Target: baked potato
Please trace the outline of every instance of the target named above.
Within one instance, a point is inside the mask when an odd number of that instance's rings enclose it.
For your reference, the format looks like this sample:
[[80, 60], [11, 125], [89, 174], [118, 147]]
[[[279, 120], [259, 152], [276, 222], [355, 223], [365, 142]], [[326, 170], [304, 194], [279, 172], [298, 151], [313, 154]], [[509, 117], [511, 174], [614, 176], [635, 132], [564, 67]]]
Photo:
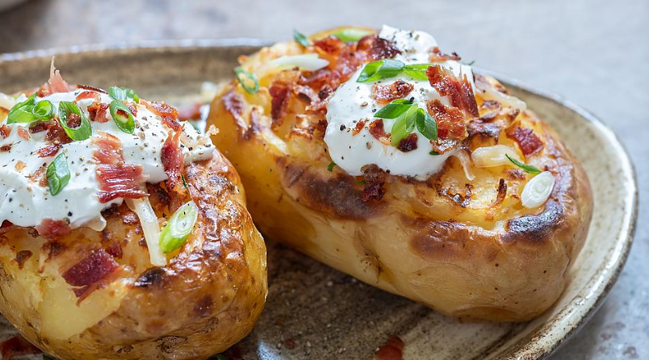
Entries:
[[248, 56], [241, 56], [236, 78], [222, 86], [211, 107], [208, 122], [220, 130], [212, 139], [239, 171], [248, 195], [248, 208], [262, 233], [380, 289], [412, 299], [449, 316], [471, 320], [505, 322], [527, 321], [543, 313], [558, 299], [566, 283], [567, 271], [584, 244], [592, 212], [592, 195], [586, 173], [554, 131], [492, 77], [473, 73], [456, 53], [443, 54], [430, 34], [384, 27], [381, 31], [361, 28], [339, 28], [306, 37], [296, 32], [295, 41], [279, 43]]
[[[5, 170], [0, 171], [1, 202], [0, 207], [0, 310], [25, 338], [50, 355], [62, 359], [205, 359], [230, 347], [250, 332], [264, 305], [267, 292], [266, 247], [245, 206], [245, 196], [238, 174], [229, 161], [216, 150], [207, 136], [200, 135], [188, 124], [178, 122], [176, 110], [166, 104], [144, 101], [129, 89], [112, 87], [109, 92], [86, 86], [72, 87], [54, 71], [49, 82], [29, 97], [22, 95], [17, 101], [4, 95], [0, 101], [1, 162]], [[90, 133], [83, 134], [83, 126], [90, 126]]]

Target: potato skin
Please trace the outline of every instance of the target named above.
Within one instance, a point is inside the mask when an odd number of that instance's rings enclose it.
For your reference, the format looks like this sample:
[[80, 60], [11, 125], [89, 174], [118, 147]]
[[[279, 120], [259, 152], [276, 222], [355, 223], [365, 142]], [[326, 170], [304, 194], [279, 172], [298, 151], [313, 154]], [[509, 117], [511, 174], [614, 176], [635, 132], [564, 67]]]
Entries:
[[[262, 233], [289, 245], [314, 258], [376, 287], [415, 300], [449, 316], [465, 319], [504, 322], [527, 321], [541, 314], [555, 302], [565, 287], [568, 267], [578, 254], [586, 237], [592, 212], [592, 195], [586, 174], [552, 129], [529, 110], [519, 113], [511, 108], [498, 107], [488, 120], [475, 123], [464, 145], [469, 150], [498, 143], [517, 147], [505, 134], [510, 126], [530, 127], [543, 143], [543, 150], [527, 158], [530, 163], [555, 175], [556, 185], [550, 199], [538, 209], [525, 209], [519, 204], [520, 193], [529, 178], [521, 171], [508, 166], [485, 169], [471, 168], [476, 178], [469, 182], [458, 159], [450, 157], [441, 172], [423, 182], [392, 175], [379, 175], [385, 194], [380, 200], [366, 195], [377, 175], [370, 172], [364, 176], [365, 186], [337, 167], [326, 170], [331, 161], [323, 140], [326, 121], [324, 113], [315, 111], [303, 97], [292, 96], [286, 108], [286, 116], [280, 121], [272, 119], [269, 89], [274, 81], [299, 77], [290, 70], [260, 77], [260, 92], [249, 95], [234, 81], [224, 86], [214, 101], [208, 122], [221, 130], [213, 139], [238, 170], [248, 194], [248, 207]], [[306, 51], [294, 43], [280, 43], [240, 60], [246, 71], [263, 71], [265, 62], [277, 57]], [[481, 117], [494, 112], [493, 105], [477, 95]], [[500, 181], [507, 185], [505, 199], [497, 200]], [[481, 81], [503, 88], [494, 79], [482, 76]], [[326, 32], [313, 37], [325, 37]]]
[[[62, 359], [205, 359], [228, 348], [248, 334], [262, 311], [267, 293], [266, 251], [264, 242], [245, 207], [245, 197], [236, 169], [216, 150], [211, 160], [189, 165], [186, 169], [186, 179], [192, 198], [201, 210], [198, 221], [186, 244], [176, 252], [166, 267], [150, 267], [145, 244], [139, 244], [143, 237], [139, 222], [124, 204], [106, 214], [108, 224], [102, 233], [80, 228], [54, 243], [44, 240], [26, 229], [11, 230], [3, 235], [0, 250], [2, 265], [0, 280], [0, 310], [17, 327], [21, 334], [45, 352]], [[56, 305], [43, 303], [37, 299], [47, 299], [49, 288], [42, 285], [58, 274], [72, 259], [82, 258], [91, 250], [111, 244], [115, 240], [120, 244], [124, 255], [117, 260], [123, 268], [117, 279], [107, 285], [107, 289], [98, 290], [80, 302], [80, 307], [76, 307], [74, 295], [69, 298], [71, 309], [69, 314], [56, 316], [80, 317], [91, 314], [85, 310], [100, 301], [116, 308], [98, 321], [70, 338], [57, 338], [56, 332], [44, 333], [45, 319], [41, 318], [42, 305], [51, 308]], [[170, 216], [165, 205], [164, 192], [152, 190], [155, 186], [149, 189], [151, 201], [158, 216]], [[34, 254], [19, 266], [15, 255], [25, 246], [32, 246]], [[59, 279], [56, 286], [63, 287], [66, 294], [73, 292]]]

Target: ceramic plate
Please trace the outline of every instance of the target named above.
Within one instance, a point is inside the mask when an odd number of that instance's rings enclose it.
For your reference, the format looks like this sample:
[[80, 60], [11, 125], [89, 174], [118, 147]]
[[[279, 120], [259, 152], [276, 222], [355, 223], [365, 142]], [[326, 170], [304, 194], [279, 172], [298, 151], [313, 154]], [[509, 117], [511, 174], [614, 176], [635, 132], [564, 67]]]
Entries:
[[[545, 95], [499, 76], [515, 96], [527, 102], [529, 107], [553, 126], [582, 163], [591, 180], [595, 204], [593, 220], [585, 246], [570, 271], [570, 281], [559, 301], [541, 317], [528, 323], [508, 324], [461, 323], [438, 314], [417, 303], [378, 290], [282, 246], [269, 243], [269, 263], [270, 291], [265, 311], [254, 331], [238, 345], [245, 359], [371, 359], [376, 349], [386, 341], [389, 335], [397, 335], [405, 342], [404, 359], [534, 359], [547, 357], [577, 331], [599, 306], [619, 275], [631, 245], [637, 209], [637, 189], [632, 165], [623, 147], [613, 133], [591, 114], [554, 96]], [[57, 52], [56, 64], [70, 83], [83, 83], [106, 87], [116, 84], [133, 88], [144, 98], [165, 100], [176, 105], [197, 99], [201, 82], [206, 81], [218, 82], [232, 77], [237, 55], [255, 52], [263, 44], [253, 40], [227, 40], [223, 41], [194, 41], [143, 44], [137, 47], [90, 47], [69, 49], [64, 51], [41, 51], [0, 56], [0, 92], [12, 92], [44, 82], [48, 77], [50, 57]], [[14, 329], [3, 320], [1, 334], [3, 338], [10, 337]]]

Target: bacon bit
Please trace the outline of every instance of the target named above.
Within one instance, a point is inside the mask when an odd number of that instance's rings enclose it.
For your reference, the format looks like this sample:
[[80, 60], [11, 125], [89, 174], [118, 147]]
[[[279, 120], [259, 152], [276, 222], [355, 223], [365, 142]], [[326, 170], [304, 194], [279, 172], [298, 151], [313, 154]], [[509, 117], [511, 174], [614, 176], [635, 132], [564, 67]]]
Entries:
[[274, 81], [269, 89], [269, 93], [271, 97], [271, 113], [272, 123], [271, 127], [274, 128], [282, 125], [283, 119], [286, 114], [290, 97], [290, 89], [288, 85], [284, 82], [278, 81]]
[[[178, 113], [176, 109], [170, 106], [163, 102], [160, 103], [156, 102], [151, 102], [143, 100], [140, 100], [140, 103], [144, 105], [148, 110], [161, 117], [162, 121], [166, 126], [175, 131], [179, 131], [181, 128], [181, 124], [177, 121]], [[131, 107], [128, 108], [132, 111]], [[136, 113], [132, 114], [136, 116]]]
[[431, 55], [429, 59], [432, 62], [442, 62], [450, 60], [459, 61], [461, 60], [461, 58], [458, 54], [454, 52], [449, 55], [442, 52], [441, 52], [440, 48], [436, 46], [431, 49]]
[[15, 166], [15, 168], [17, 171], [21, 171], [28, 165], [24, 162], [19, 160], [19, 162], [18, 160]]
[[385, 193], [384, 185], [386, 180], [386, 173], [377, 166], [378, 165], [373, 164], [371, 165], [365, 166], [362, 168], [363, 174], [363, 179], [365, 182], [363, 192], [361, 196], [362, 200], [365, 201], [375, 200], [377, 201], [381, 200]]
[[97, 101], [87, 107], [89, 115], [90, 120], [95, 122], [104, 123], [109, 121], [108, 115], [109, 113], [109, 104], [101, 103]]
[[62, 220], [56, 220], [48, 218], [44, 218], [39, 225], [35, 227], [40, 235], [49, 238], [54, 238], [67, 235], [72, 231], [68, 223]]
[[23, 269], [24, 264], [33, 254], [31, 251], [27, 250], [22, 250], [17, 253], [16, 256], [15, 260], [18, 265], [19, 269]]
[[374, 121], [369, 124], [369, 131], [371, 135], [382, 143], [386, 145], [390, 145], [390, 135], [385, 132], [383, 120], [379, 119]]
[[358, 133], [365, 127], [366, 120], [364, 119], [358, 121], [352, 131], [352, 133], [354, 136], [359, 134]]
[[96, 136], [92, 138], [91, 143], [97, 147], [93, 155], [98, 162], [102, 164], [117, 164], [123, 160], [122, 153], [122, 143], [116, 136], [102, 131], [98, 131]]
[[497, 197], [495, 201], [493, 202], [491, 206], [494, 207], [498, 205], [503, 202], [506, 196], [507, 190], [507, 184], [503, 178], [499, 179], [499, 184], [497, 190]]
[[108, 94], [108, 92], [100, 88], [82, 84], [77, 84], [77, 88], [88, 90], [101, 93]]
[[253, 136], [261, 131], [259, 108], [253, 107], [249, 114], [249, 124], [245, 130], [242, 135], [243, 140], [250, 140]]
[[465, 73], [461, 81], [456, 78], [450, 71], [438, 65], [434, 65], [429, 67], [426, 72], [428, 78], [431, 85], [440, 95], [449, 97], [451, 105], [462, 110], [468, 115], [475, 117], [479, 117], [479, 112], [473, 91]]
[[183, 155], [179, 145], [179, 137], [182, 132], [176, 132], [175, 135], [169, 134], [161, 150], [161, 161], [168, 178], [165, 183], [168, 190], [171, 196], [170, 211], [174, 211], [182, 204], [182, 200], [187, 193], [182, 180], [184, 165], [184, 155]]
[[70, 91], [71, 89], [67, 82], [65, 82], [60, 74], [59, 70], [56, 70], [54, 63], [54, 58], [53, 56], [51, 63], [50, 73], [50, 77], [47, 83], [48, 86], [47, 89], [49, 92], [49, 94], [58, 93], [62, 93]]
[[245, 108], [245, 102], [241, 95], [240, 95], [233, 90], [231, 90], [222, 98], [223, 105], [226, 111], [230, 113], [236, 121], [239, 128], [242, 131], [247, 128], [247, 124], [243, 118], [244, 106]]
[[99, 98], [99, 94], [94, 91], [82, 91], [75, 99], [76, 102], [81, 101], [79, 100], [89, 99], [93, 98], [98, 100]]
[[146, 178], [143, 174], [143, 169], [141, 164], [128, 164], [120, 163], [118, 164], [98, 164], [96, 170], [96, 174], [100, 190], [97, 195], [100, 202], [105, 203], [109, 202], [117, 198], [128, 198], [133, 199], [145, 197], [147, 193], [141, 189], [140, 185]]
[[372, 86], [371, 97], [375, 100], [380, 104], [387, 104], [396, 99], [400, 99], [406, 97], [414, 88], [414, 86], [402, 80], [398, 80], [388, 85], [383, 85], [376, 83]]
[[380, 60], [388, 58], [392, 58], [397, 55], [402, 53], [394, 44], [394, 43], [388, 40], [379, 37], [375, 34], [366, 36], [358, 41], [358, 50], [367, 52], [370, 59], [374, 61]]
[[44, 147], [36, 151], [36, 153], [38, 157], [43, 158], [50, 157], [56, 155], [61, 148], [62, 147], [60, 143], [56, 142], [52, 144]]
[[201, 103], [190, 103], [192, 104], [187, 104], [178, 108], [178, 116], [179, 120], [184, 121], [193, 120], [197, 120], [201, 119], [202, 114], [201, 113]]
[[403, 360], [403, 354], [404, 342], [400, 338], [396, 336], [390, 335], [386, 343], [378, 349], [378, 350], [375, 354], [375, 360]]
[[4, 124], [1, 126], [0, 127], [0, 135], [1, 135], [3, 139], [5, 139], [9, 136], [11, 132], [11, 128], [8, 126]]
[[0, 152], [7, 152], [11, 151], [12, 147], [12, 144], [7, 144], [0, 147]]
[[318, 51], [327, 54], [338, 54], [345, 45], [343, 41], [336, 37], [332, 36], [330, 36], [320, 39], [314, 41], [313, 44], [317, 52]]
[[458, 140], [465, 138], [467, 134], [466, 126], [464, 122], [464, 117], [460, 109], [453, 107], [448, 107], [442, 104], [437, 98], [426, 102], [428, 112], [437, 121], [438, 137], [443, 140], [445, 139]]
[[31, 136], [28, 130], [23, 127], [18, 127], [17, 129], [19, 137], [27, 141], [31, 139]]
[[6, 360], [10, 360], [15, 358], [15, 357], [32, 354], [38, 354], [42, 351], [30, 343], [24, 338], [20, 335], [17, 335], [4, 341], [0, 345], [0, 350], [1, 358]]
[[507, 137], [511, 138], [517, 142], [521, 150], [525, 156], [528, 156], [536, 153], [542, 149], [544, 145], [537, 135], [535, 135], [531, 129], [527, 128], [516, 127], [513, 130], [509, 129], [506, 131]]
[[103, 279], [116, 270], [119, 266], [111, 255], [102, 248], [92, 252], [83, 259], [64, 272], [62, 276], [68, 284], [74, 287], [80, 287], [80, 289], [75, 289], [78, 298], [92, 285]]
[[48, 183], [46, 175], [46, 166], [41, 166], [32, 174], [28, 176], [29, 181], [32, 183], [38, 183], [39, 186], [43, 187], [47, 187]]
[[301, 85], [293, 85], [292, 88], [293, 93], [297, 95], [299, 99], [307, 101], [310, 105], [316, 103], [320, 100], [318, 94], [311, 88], [307, 86]]
[[417, 134], [413, 132], [401, 140], [396, 148], [403, 152], [409, 152], [414, 150], [417, 149], [417, 142], [418, 138]]

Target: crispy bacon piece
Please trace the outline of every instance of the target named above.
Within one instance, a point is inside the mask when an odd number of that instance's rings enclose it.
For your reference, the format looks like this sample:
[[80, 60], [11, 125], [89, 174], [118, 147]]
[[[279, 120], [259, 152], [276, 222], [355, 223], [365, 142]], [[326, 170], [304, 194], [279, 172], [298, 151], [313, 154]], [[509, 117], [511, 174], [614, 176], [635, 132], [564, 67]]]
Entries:
[[101, 103], [97, 101], [87, 107], [89, 115], [89, 119], [96, 122], [103, 123], [107, 122], [109, 120], [108, 116], [109, 112], [109, 104]]
[[54, 66], [54, 58], [52, 58], [51, 66], [50, 71], [50, 77], [47, 83], [47, 89], [49, 94], [67, 92], [71, 90], [71, 88], [65, 80], [64, 81], [59, 71]]
[[79, 298], [89, 287], [105, 278], [116, 270], [119, 266], [111, 255], [102, 248], [92, 252], [83, 259], [64, 272], [62, 276], [68, 284], [74, 287], [78, 287], [81, 289], [75, 289], [75, 292]]
[[99, 98], [99, 94], [97, 92], [88, 90], [80, 93], [75, 99], [75, 101], [78, 101], [86, 99], [90, 99], [92, 98], [97, 99]]
[[362, 119], [357, 122], [355, 126], [352, 130], [352, 134], [355, 135], [356, 135], [364, 128], [366, 121], [367, 120]]
[[[162, 103], [140, 100], [140, 103], [144, 105], [148, 110], [161, 117], [163, 123], [168, 127], [174, 131], [179, 131], [181, 128], [181, 124], [177, 121], [178, 113], [176, 109], [163, 102]], [[129, 106], [130, 111], [134, 110]], [[133, 115], [137, 115], [134, 112]]]
[[183, 121], [192, 120], [197, 120], [201, 118], [201, 103], [190, 103], [192, 104], [187, 104], [178, 108], [178, 116], [179, 120]]
[[22, 127], [18, 127], [17, 129], [19, 137], [27, 141], [31, 139], [30, 131]]
[[377, 200], [375, 201], [381, 200], [385, 193], [384, 185], [386, 180], [386, 173], [377, 166], [378, 165], [373, 164], [372, 165], [368, 165], [362, 168], [363, 174], [363, 179], [365, 182], [363, 192], [361, 196], [362, 200], [364, 201]]
[[123, 160], [122, 153], [122, 142], [115, 136], [105, 132], [98, 132], [96, 137], [92, 138], [92, 144], [98, 146], [93, 155], [95, 159], [101, 164], [117, 164]]
[[225, 110], [228, 111], [237, 122], [239, 129], [246, 129], [247, 125], [243, 117], [245, 102], [241, 95], [232, 90], [225, 94], [222, 100]]
[[47, 130], [46, 140], [53, 143], [58, 141], [62, 144], [68, 143], [72, 141], [65, 132], [63, 128], [60, 126], [58, 121], [49, 121], [45, 122], [37, 122], [36, 125], [32, 126], [29, 130], [31, 134], [39, 133]]
[[179, 145], [179, 137], [182, 132], [176, 132], [174, 136], [171, 132], [163, 145], [161, 152], [161, 160], [166, 174], [168, 178], [166, 182], [167, 189], [171, 196], [169, 209], [174, 212], [182, 203], [183, 199], [187, 193], [184, 187], [182, 178], [184, 167], [184, 157]]
[[371, 97], [375, 100], [380, 104], [387, 104], [394, 100], [403, 98], [407, 96], [415, 87], [411, 84], [402, 80], [397, 80], [392, 83], [387, 85], [383, 85], [376, 83], [372, 86]]
[[518, 126], [512, 129], [508, 129], [506, 132], [507, 136], [508, 137], [516, 141], [521, 149], [521, 150], [525, 156], [528, 156], [536, 153], [542, 149], [544, 144], [539, 138], [531, 129], [519, 127]]
[[438, 65], [434, 65], [429, 67], [426, 72], [427, 76], [432, 87], [442, 96], [447, 96], [452, 106], [464, 111], [468, 115], [475, 117], [479, 116], [478, 108], [472, 88], [465, 74], [463, 76], [462, 80], [457, 79], [450, 71]]
[[322, 52], [326, 54], [338, 54], [345, 45], [343, 41], [336, 37], [332, 36], [330, 36], [320, 39], [314, 41], [313, 44], [317, 51]]
[[62, 147], [60, 143], [56, 142], [55, 142], [36, 151], [36, 155], [41, 158], [42, 158], [50, 157], [56, 155], [61, 148]]
[[379, 119], [374, 121], [369, 124], [369, 131], [371, 135], [382, 143], [386, 145], [390, 144], [390, 135], [385, 132], [383, 120]]
[[107, 91], [100, 88], [88, 85], [82, 84], [77, 84], [76, 87], [80, 89], [83, 89], [92, 91], [100, 93], [108, 94], [108, 92]]
[[367, 52], [368, 58], [374, 61], [380, 60], [388, 58], [392, 58], [397, 55], [403, 53], [395, 46], [394, 42], [378, 37], [378, 35], [368, 35], [359, 40], [358, 45], [358, 50]]
[[0, 146], [0, 152], [7, 152], [11, 151], [13, 144], [6, 144], [2, 146]]
[[60, 236], [64, 236], [70, 233], [71, 229], [68, 223], [62, 220], [57, 220], [46, 218], [36, 227], [37, 232], [42, 236], [50, 238], [55, 238]]
[[433, 62], [442, 62], [450, 60], [459, 61], [461, 60], [461, 58], [458, 54], [454, 52], [450, 54], [446, 54], [440, 51], [439, 47], [436, 46], [431, 49], [430, 61]]
[[0, 127], [0, 137], [1, 135], [3, 139], [5, 139], [9, 136], [11, 132], [11, 128], [4, 124], [1, 126]]
[[282, 81], [274, 81], [269, 89], [269, 93], [271, 97], [271, 109], [272, 127], [274, 128], [279, 126], [283, 123], [283, 119], [286, 114], [290, 97], [290, 86], [286, 83]]
[[401, 140], [397, 146], [397, 150], [398, 149], [403, 152], [409, 152], [414, 150], [417, 149], [417, 145], [418, 135], [415, 133], [410, 133], [409, 135], [402, 139]]
[[98, 147], [94, 153], [94, 157], [99, 163], [96, 169], [96, 177], [99, 183], [99, 189], [98, 198], [101, 203], [106, 203], [118, 198], [140, 198], [146, 196], [146, 192], [142, 190], [140, 184], [145, 181], [142, 165], [137, 164], [125, 164], [121, 153], [122, 147], [121, 141], [116, 137], [110, 134], [103, 132], [98, 132], [97, 136], [91, 142]]
[[403, 354], [404, 342], [400, 338], [396, 336], [390, 335], [388, 341], [382, 346], [378, 350], [375, 354], [375, 360], [403, 360]]
[[464, 114], [457, 107], [448, 107], [444, 105], [437, 98], [426, 102], [428, 113], [437, 121], [438, 137], [443, 140], [448, 139], [459, 140], [465, 138], [467, 134], [466, 126], [464, 120]]
[[0, 345], [0, 350], [1, 358], [5, 360], [11, 360], [17, 357], [20, 357], [24, 355], [36, 354], [40, 354], [42, 351], [30, 343], [20, 335], [16, 335], [4, 341]]

